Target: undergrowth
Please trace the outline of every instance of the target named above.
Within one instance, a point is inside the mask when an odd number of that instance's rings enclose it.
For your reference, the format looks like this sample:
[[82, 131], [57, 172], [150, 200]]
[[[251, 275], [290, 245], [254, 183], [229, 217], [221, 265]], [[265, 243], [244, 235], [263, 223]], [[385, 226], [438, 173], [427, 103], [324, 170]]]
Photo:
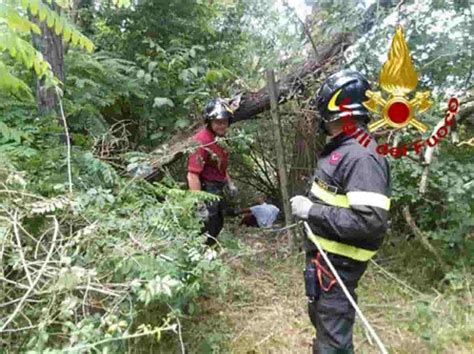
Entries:
[[[211, 297], [199, 298], [199, 313], [183, 322], [184, 342], [190, 353], [269, 353], [309, 353], [314, 330], [307, 315], [302, 272], [304, 261], [303, 252], [288, 253], [286, 243], [281, 236], [273, 234], [262, 234], [255, 230], [244, 234], [239, 238], [234, 257], [223, 257], [224, 263], [231, 268], [231, 275], [220, 281], [228, 280], [227, 290], [223, 292], [218, 281], [213, 283], [215, 294]], [[407, 240], [395, 249], [387, 243], [376, 260], [377, 265], [371, 264], [361, 281], [358, 292], [360, 306], [391, 353], [470, 353], [474, 342], [474, 331], [472, 285], [472, 273], [467, 269], [458, 275], [462, 283], [441, 286], [440, 290], [427, 286], [433, 279], [423, 279], [422, 275], [412, 276], [418, 269], [424, 269], [425, 255], [416, 240]], [[378, 353], [377, 347], [368, 338], [360, 322], [356, 321], [354, 341], [358, 353]], [[419, 262], [412, 262], [411, 269], [406, 271], [407, 258], [416, 257]], [[160, 353], [177, 345], [174, 338], [166, 347], [160, 347]], [[222, 242], [236, 243], [235, 238], [229, 232]]]
[[[206, 292], [209, 277], [220, 270], [221, 261], [203, 245], [204, 237], [200, 234], [201, 222], [195, 215], [196, 201], [213, 198], [205, 193], [191, 193], [170, 178], [165, 178], [159, 183], [150, 183], [140, 179], [123, 177], [110, 165], [80, 146], [73, 146], [71, 157], [66, 156], [64, 145], [60, 144], [52, 120], [35, 121], [34, 117], [23, 116], [19, 122], [28, 133], [24, 138], [20, 138], [2, 146], [0, 174], [0, 333], [0, 347], [10, 352], [124, 352], [129, 343], [137, 338], [147, 337], [156, 342], [166, 333], [180, 337], [179, 318], [185, 310], [192, 314], [195, 298]], [[71, 181], [67, 173], [68, 163], [71, 167]], [[72, 192], [68, 191], [72, 182]]]

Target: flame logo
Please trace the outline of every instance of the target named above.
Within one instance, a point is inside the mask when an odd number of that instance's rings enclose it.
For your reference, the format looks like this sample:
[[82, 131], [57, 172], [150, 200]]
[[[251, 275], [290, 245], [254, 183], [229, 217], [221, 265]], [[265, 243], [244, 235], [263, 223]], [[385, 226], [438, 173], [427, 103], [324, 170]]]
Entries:
[[405, 95], [412, 91], [416, 88], [418, 81], [418, 76], [414, 68], [404, 36], [402, 28], [398, 27], [394, 36], [390, 50], [388, 54], [388, 59], [385, 63], [380, 73], [380, 85], [385, 91], [393, 94], [394, 95]]
[[375, 113], [382, 114], [382, 119], [369, 124], [369, 131], [373, 131], [383, 126], [387, 125], [396, 128], [402, 128], [408, 125], [412, 125], [421, 132], [427, 131], [427, 126], [415, 118], [415, 112], [421, 113], [425, 111], [430, 107], [429, 92], [417, 92], [414, 98], [410, 99], [406, 97], [410, 92], [415, 91], [418, 81], [418, 75], [414, 68], [403, 32], [402, 28], [398, 26], [394, 35], [388, 55], [388, 59], [384, 64], [380, 73], [379, 82], [382, 89], [390, 94], [388, 101], [383, 97], [381, 92], [366, 91], [366, 95], [369, 99], [363, 103], [366, 108]]

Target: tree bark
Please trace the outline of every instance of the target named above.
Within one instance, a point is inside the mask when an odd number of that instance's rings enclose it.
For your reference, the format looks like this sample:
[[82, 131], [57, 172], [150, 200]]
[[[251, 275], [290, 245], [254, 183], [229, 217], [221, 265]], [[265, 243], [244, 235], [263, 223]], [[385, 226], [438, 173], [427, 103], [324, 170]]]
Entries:
[[[30, 14], [31, 21], [37, 24], [41, 31], [41, 35], [32, 34], [33, 45], [41, 52], [44, 58], [50, 65], [54, 76], [64, 83], [65, 79], [64, 64], [64, 56], [65, 50], [62, 36], [55, 33], [54, 25], [52, 28], [48, 27], [46, 21], [40, 21], [38, 17]], [[64, 112], [59, 107], [59, 99], [55, 87], [46, 87], [44, 79], [36, 77], [36, 98], [38, 110], [41, 115], [54, 115], [59, 118], [56, 120], [61, 127], [64, 123], [61, 118]], [[68, 132], [59, 135], [59, 140], [62, 144], [66, 144], [69, 148], [70, 141]], [[59, 14], [61, 13], [60, 7], [53, 3], [50, 7]]]
[[461, 105], [458, 113], [457, 116], [458, 117], [457, 122], [458, 124], [462, 124], [466, 119], [466, 124], [470, 125], [474, 125], [474, 89], [470, 88], [464, 96], [460, 98], [460, 101]]
[[[330, 44], [319, 50], [320, 55], [317, 58], [308, 60], [277, 82], [279, 89], [279, 103], [282, 103], [291, 97], [291, 95], [295, 90], [304, 89], [302, 79], [311, 74], [316, 75], [320, 73], [320, 69], [337, 58], [339, 54], [343, 52], [351, 43], [349, 38], [349, 34], [338, 34]], [[255, 93], [247, 93], [243, 95], [241, 104], [239, 108], [235, 113], [235, 121], [239, 121], [256, 118], [255, 116], [269, 109], [270, 107], [270, 98], [265, 86]]]
[[[278, 173], [278, 178], [280, 186], [280, 190], [285, 217], [285, 226], [288, 227], [292, 224], [292, 218], [289, 198], [287, 173], [286, 168], [285, 154], [282, 137], [281, 124], [278, 109], [278, 103], [279, 89], [275, 82], [274, 70], [269, 69], [267, 72], [267, 90], [270, 98], [271, 108], [271, 113], [273, 124], [275, 139], [275, 149], [277, 153]], [[293, 235], [290, 229], [287, 229], [287, 234], [290, 248], [293, 249], [294, 243]]]
[[[62, 37], [55, 34], [54, 28], [49, 28], [45, 22], [41, 22], [37, 17], [32, 17], [32, 20], [38, 25], [41, 30], [41, 35], [33, 35], [33, 41], [36, 47], [42, 54], [44, 58], [51, 66], [52, 71], [57, 78], [63, 82], [64, 82], [64, 49]], [[44, 80], [37, 78], [36, 92], [38, 109], [41, 114], [47, 114], [57, 110], [58, 99], [54, 88], [46, 88], [44, 84]], [[56, 5], [54, 10], [59, 11]]]
[[[297, 67], [287, 75], [282, 77], [277, 83], [279, 87], [279, 104], [289, 100], [295, 91], [304, 89], [303, 80], [307, 76], [312, 75], [317, 77], [325, 66], [335, 61], [339, 56], [351, 43], [351, 35], [347, 33], [343, 33], [335, 36], [331, 43], [325, 45], [317, 51], [319, 54], [317, 58], [313, 57]], [[193, 146], [192, 136], [201, 128], [201, 124], [197, 123], [191, 126], [188, 130], [174, 136], [169, 142], [158, 147], [151, 153], [150, 164], [154, 171], [146, 179], [151, 179], [155, 177], [159, 169], [173, 162]], [[258, 114], [262, 113], [270, 108], [270, 99], [266, 87], [263, 87], [256, 92], [249, 92], [242, 95], [240, 106], [234, 113], [234, 121], [236, 122], [258, 118]]]

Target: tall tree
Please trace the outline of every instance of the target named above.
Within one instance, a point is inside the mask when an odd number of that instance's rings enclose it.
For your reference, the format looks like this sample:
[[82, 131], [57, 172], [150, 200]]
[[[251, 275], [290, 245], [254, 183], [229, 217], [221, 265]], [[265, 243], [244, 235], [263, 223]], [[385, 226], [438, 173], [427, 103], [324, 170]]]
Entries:
[[[45, 22], [40, 20], [37, 13], [36, 17], [32, 14], [31, 18], [32, 22], [36, 23], [40, 29], [41, 33], [39, 34], [33, 34], [33, 42], [36, 48], [43, 56], [50, 66], [53, 74], [59, 81], [63, 83], [65, 78], [64, 71], [64, 48], [62, 36], [56, 33], [55, 27], [51, 27]], [[46, 114], [56, 110], [58, 105], [58, 98], [54, 88], [52, 87], [47, 87], [45, 79], [37, 76], [36, 81], [36, 93], [38, 109], [41, 114]], [[46, 4], [44, 6], [48, 6], [59, 15], [61, 15], [61, 8], [54, 3], [50, 5]]]

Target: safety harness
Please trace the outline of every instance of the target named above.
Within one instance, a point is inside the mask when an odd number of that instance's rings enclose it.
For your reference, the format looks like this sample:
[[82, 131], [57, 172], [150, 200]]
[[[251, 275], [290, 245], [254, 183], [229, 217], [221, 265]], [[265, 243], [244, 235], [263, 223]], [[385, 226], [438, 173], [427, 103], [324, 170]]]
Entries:
[[[333, 274], [321, 264], [321, 254], [319, 251], [315, 257], [311, 259], [311, 263], [315, 264], [316, 270], [316, 274], [321, 288], [325, 291], [330, 291], [333, 286], [337, 283], [337, 281]], [[325, 286], [324, 282], [323, 273], [328, 279], [329, 277], [329, 282], [327, 286]]]
[[[318, 256], [321, 254], [332, 273], [331, 274], [335, 280], [336, 280], [353, 308], [370, 334], [374, 339], [379, 348], [380, 352], [383, 354], [388, 354], [387, 350], [375, 331], [361, 311], [356, 302], [348, 290], [346, 286], [343, 282], [327, 255], [324, 251], [323, 247], [316, 240], [315, 245], [318, 250]], [[307, 222], [304, 222], [304, 226], [307, 232], [307, 233], [311, 233], [311, 229]], [[319, 263], [318, 257], [316, 257], [316, 261]], [[330, 287], [334, 286], [330, 283]]]

